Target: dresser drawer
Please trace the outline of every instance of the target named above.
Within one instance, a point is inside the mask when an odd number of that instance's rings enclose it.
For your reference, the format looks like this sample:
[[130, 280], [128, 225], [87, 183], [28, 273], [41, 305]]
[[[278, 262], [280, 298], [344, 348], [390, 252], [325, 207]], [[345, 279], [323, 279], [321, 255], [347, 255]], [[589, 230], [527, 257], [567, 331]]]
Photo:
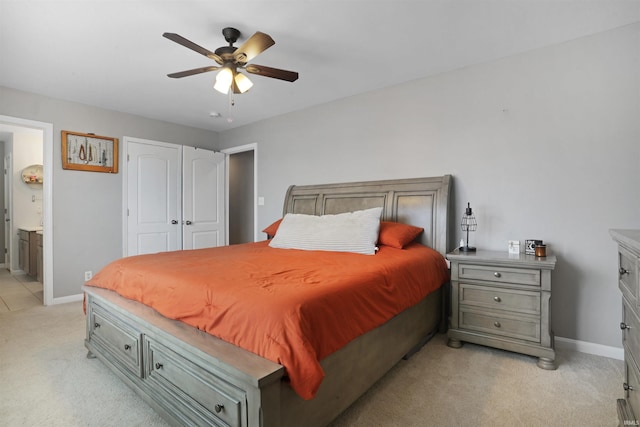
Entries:
[[638, 285], [637, 267], [636, 263], [638, 258], [621, 247], [617, 255], [619, 260], [618, 265], [619, 288], [628, 300], [634, 303], [637, 301], [637, 296], [639, 284]]
[[507, 313], [477, 310], [473, 308], [465, 306], [460, 306], [459, 313], [459, 328], [469, 330], [487, 333], [494, 335], [515, 338], [540, 343], [540, 317], [527, 316], [523, 315], [511, 315]]
[[99, 306], [91, 304], [89, 313], [91, 321], [90, 323], [89, 340], [103, 348], [111, 354], [123, 365], [134, 374], [139, 377], [142, 377], [142, 365], [141, 361], [142, 351], [142, 338], [141, 333], [132, 328], [122, 321], [112, 316], [101, 310]]
[[228, 426], [241, 426], [247, 424], [243, 420], [243, 415], [246, 411], [245, 404], [247, 397], [244, 391], [232, 385], [208, 370], [183, 357], [156, 340], [145, 336], [146, 377], [150, 381], [158, 384], [167, 392], [158, 397], [162, 399], [168, 399], [167, 404], [176, 399], [183, 404], [177, 406], [185, 419], [185, 424]]
[[514, 290], [461, 283], [459, 287], [459, 302], [464, 305], [496, 309], [529, 314], [539, 315], [541, 311], [540, 300], [540, 292], [519, 290]]
[[628, 306], [627, 302], [623, 299], [622, 312], [622, 322], [621, 326], [625, 325], [622, 329], [622, 339], [624, 347], [630, 352], [636, 361], [640, 361], [640, 334], [637, 333], [640, 329], [640, 322], [632, 309]]
[[631, 355], [625, 352], [625, 379], [624, 383], [629, 387], [625, 387], [625, 396], [634, 414], [640, 414], [640, 374], [633, 358]]
[[460, 280], [478, 280], [495, 282], [509, 284], [516, 284], [540, 287], [541, 281], [541, 274], [540, 270], [534, 269], [513, 268], [489, 266], [477, 265], [460, 263], [458, 269], [458, 276]]

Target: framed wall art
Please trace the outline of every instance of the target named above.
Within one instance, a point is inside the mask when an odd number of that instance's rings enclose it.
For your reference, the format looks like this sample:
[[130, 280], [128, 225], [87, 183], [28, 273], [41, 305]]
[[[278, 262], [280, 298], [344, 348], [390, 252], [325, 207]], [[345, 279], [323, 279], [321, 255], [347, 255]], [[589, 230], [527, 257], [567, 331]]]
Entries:
[[100, 136], [90, 133], [80, 133], [68, 131], [62, 131], [61, 139], [62, 143], [62, 165], [63, 169], [86, 171], [112, 173], [118, 173], [118, 139], [110, 137]]

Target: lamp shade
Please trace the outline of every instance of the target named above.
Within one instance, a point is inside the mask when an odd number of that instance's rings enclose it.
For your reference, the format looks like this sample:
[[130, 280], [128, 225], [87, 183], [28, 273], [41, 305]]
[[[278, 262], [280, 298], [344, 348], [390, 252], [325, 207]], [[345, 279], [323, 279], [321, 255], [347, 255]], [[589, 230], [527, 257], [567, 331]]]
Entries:
[[227, 94], [233, 80], [233, 71], [227, 67], [223, 67], [218, 73], [216, 77], [216, 81], [214, 85], [214, 89], [224, 94]]
[[253, 84], [249, 78], [239, 72], [237, 72], [234, 79], [236, 86], [240, 93], [244, 93], [250, 89], [253, 85]]

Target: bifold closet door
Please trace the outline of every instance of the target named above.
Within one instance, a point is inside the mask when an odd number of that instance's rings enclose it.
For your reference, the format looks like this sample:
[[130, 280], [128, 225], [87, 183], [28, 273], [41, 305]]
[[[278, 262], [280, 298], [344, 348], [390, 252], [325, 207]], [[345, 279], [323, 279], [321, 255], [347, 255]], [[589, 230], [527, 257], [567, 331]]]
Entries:
[[225, 169], [225, 155], [208, 150], [157, 141], [127, 138], [126, 191], [126, 256], [186, 249], [196, 249], [226, 245], [225, 203], [226, 176]]

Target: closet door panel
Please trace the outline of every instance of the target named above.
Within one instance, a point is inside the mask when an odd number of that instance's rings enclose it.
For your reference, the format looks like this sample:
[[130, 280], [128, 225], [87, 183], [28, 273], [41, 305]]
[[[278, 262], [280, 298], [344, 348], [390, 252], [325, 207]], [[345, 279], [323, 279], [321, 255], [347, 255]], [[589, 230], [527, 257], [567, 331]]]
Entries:
[[127, 203], [128, 209], [127, 224], [128, 228], [127, 255], [147, 254], [181, 249], [181, 220], [181, 146], [172, 144], [161, 143], [129, 142], [128, 149], [127, 176]]
[[224, 154], [202, 149], [183, 146], [183, 249], [196, 249], [226, 245], [224, 208], [225, 204], [225, 158]]

